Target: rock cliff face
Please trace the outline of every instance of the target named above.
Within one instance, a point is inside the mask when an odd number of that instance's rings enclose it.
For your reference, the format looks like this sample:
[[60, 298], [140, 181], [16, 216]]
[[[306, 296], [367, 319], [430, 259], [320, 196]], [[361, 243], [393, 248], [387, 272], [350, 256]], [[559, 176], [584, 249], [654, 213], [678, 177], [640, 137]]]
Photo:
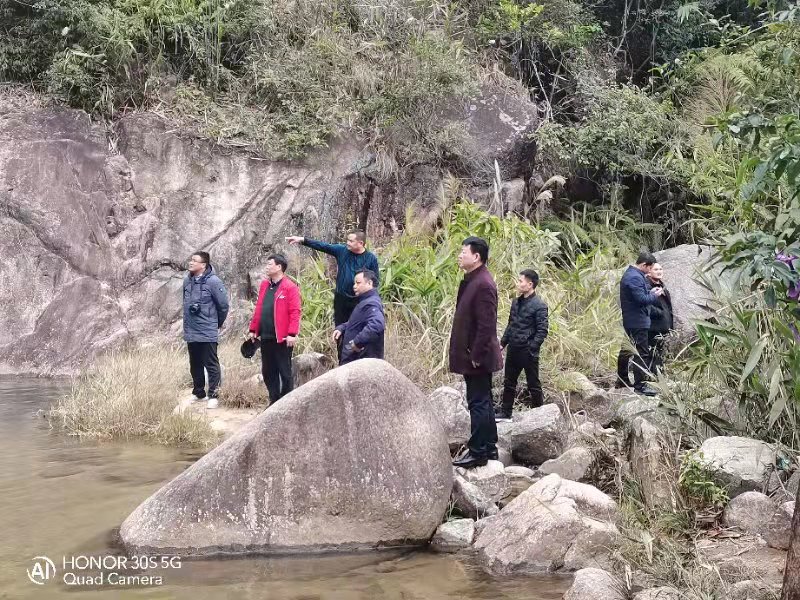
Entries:
[[[146, 112], [125, 117], [107, 130], [79, 111], [47, 106], [34, 96], [0, 92], [0, 302], [0, 372], [71, 372], [101, 351], [129, 340], [160, 336], [176, 337], [180, 330], [180, 289], [186, 261], [194, 250], [209, 250], [213, 264], [228, 285], [235, 305], [248, 299], [248, 272], [259, 267], [273, 249], [285, 250], [283, 236], [297, 232], [324, 238], [336, 238], [345, 227], [363, 226], [373, 240], [385, 239], [402, 226], [407, 205], [414, 200], [422, 210], [435, 198], [442, 175], [434, 165], [418, 165], [405, 170], [390, 182], [380, 181], [374, 173], [374, 157], [353, 142], [342, 140], [301, 162], [272, 162], [173, 131], [160, 117]], [[502, 112], [502, 97], [485, 92], [490, 101], [465, 106], [464, 128], [481, 133], [482, 112], [501, 114], [506, 130], [496, 133], [492, 153], [508, 174], [525, 175], [534, 149], [520, 145], [535, 125], [535, 106], [515, 98]], [[244, 322], [246, 310], [234, 310], [231, 327]]]

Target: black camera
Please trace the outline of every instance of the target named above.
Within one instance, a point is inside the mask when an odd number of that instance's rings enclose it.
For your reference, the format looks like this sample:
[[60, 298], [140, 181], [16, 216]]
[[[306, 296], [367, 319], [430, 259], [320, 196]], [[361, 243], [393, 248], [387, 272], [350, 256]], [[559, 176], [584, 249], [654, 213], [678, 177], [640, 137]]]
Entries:
[[190, 313], [194, 315], [199, 314], [200, 310], [200, 303], [194, 303], [190, 304], [189, 309]]

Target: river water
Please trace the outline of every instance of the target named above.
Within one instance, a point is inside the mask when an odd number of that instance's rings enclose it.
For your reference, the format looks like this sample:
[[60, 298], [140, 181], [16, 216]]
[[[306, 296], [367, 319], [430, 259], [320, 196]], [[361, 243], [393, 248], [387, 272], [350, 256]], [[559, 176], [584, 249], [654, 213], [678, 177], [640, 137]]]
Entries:
[[[477, 600], [512, 599], [541, 600], [560, 599], [570, 580], [558, 577], [490, 578], [467, 560], [418, 550], [296, 558], [253, 558], [184, 561], [144, 571], [118, 570], [121, 552], [115, 541], [118, 525], [145, 498], [196, 460], [199, 453], [128, 442], [100, 443], [79, 441], [50, 428], [46, 420], [33, 415], [46, 407], [66, 389], [66, 383], [42, 379], [0, 378], [0, 598], [175, 599], [352, 600]], [[104, 558], [112, 568], [79, 570], [76, 575], [94, 577], [81, 586], [64, 584], [65, 559], [78, 567], [85, 556]], [[140, 577], [122, 586], [116, 573]], [[41, 556], [51, 559], [56, 574], [46, 573], [46, 564]]]

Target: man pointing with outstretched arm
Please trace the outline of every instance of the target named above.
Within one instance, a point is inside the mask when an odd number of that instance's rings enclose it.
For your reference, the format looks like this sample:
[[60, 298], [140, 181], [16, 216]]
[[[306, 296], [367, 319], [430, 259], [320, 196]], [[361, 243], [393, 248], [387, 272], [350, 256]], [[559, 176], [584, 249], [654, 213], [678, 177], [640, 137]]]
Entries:
[[[337, 263], [337, 274], [333, 308], [334, 312], [334, 325], [339, 326], [349, 320], [359, 300], [353, 290], [353, 283], [356, 273], [363, 270], [369, 270], [379, 276], [379, 267], [377, 257], [365, 248], [366, 236], [363, 230], [353, 230], [347, 234], [346, 244], [331, 244], [300, 236], [291, 236], [286, 238], [287, 242], [293, 245], [301, 244], [318, 251], [335, 256]], [[339, 343], [339, 357], [341, 360], [341, 343]]]

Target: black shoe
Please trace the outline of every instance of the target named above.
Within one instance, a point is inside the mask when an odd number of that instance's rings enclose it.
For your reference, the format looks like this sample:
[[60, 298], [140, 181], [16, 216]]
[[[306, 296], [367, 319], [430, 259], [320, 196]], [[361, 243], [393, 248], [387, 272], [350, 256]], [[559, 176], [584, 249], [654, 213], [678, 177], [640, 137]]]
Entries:
[[614, 386], [615, 389], [628, 389], [634, 386], [629, 381], [625, 381], [618, 378], [615, 383]]
[[645, 385], [638, 387], [634, 388], [634, 390], [637, 394], [649, 397], [654, 397], [658, 395], [658, 391], [651, 387], [645, 384]]
[[479, 458], [474, 456], [469, 452], [462, 457], [452, 462], [453, 466], [460, 467], [468, 469], [480, 466], [485, 466], [488, 462], [488, 458], [484, 457]]
[[495, 415], [495, 423], [502, 422], [508, 422], [512, 421], [512, 411], [501, 410], [497, 411]]
[[494, 450], [490, 450], [487, 455], [488, 460], [499, 460], [499, 454], [497, 449], [495, 448]]

